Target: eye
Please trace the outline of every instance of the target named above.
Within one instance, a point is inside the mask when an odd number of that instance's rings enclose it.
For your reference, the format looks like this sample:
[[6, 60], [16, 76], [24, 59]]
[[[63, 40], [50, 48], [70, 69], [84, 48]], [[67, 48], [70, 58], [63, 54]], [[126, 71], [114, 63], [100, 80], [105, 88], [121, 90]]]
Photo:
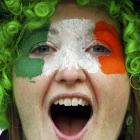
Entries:
[[38, 46], [31, 50], [31, 55], [34, 56], [43, 56], [50, 55], [55, 52], [56, 52], [56, 48], [55, 48], [49, 43], [45, 43], [47, 44], [39, 44]]
[[95, 56], [108, 55], [112, 52], [111, 51], [109, 48], [102, 44], [94, 44], [96, 43], [92, 44], [86, 49], [86, 52], [89, 52], [90, 54]]

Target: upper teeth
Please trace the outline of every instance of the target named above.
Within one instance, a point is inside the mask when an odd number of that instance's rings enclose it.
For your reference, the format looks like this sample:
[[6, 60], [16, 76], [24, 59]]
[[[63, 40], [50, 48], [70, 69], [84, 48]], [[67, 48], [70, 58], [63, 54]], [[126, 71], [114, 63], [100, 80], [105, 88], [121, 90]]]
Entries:
[[79, 106], [77, 105], [86, 106], [90, 104], [85, 100], [81, 98], [63, 98], [65, 99], [60, 99], [54, 102], [55, 105], [59, 105], [70, 106]]

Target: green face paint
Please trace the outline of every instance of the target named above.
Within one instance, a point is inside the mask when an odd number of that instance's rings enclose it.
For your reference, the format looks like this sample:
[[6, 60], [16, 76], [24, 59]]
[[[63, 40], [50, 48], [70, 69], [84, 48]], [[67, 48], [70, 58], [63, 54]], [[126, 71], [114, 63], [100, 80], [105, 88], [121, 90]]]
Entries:
[[32, 32], [26, 32], [23, 37], [22, 41], [20, 42], [19, 49], [19, 56], [16, 62], [15, 68], [16, 76], [21, 77], [25, 77], [32, 78], [37, 76], [41, 74], [43, 68], [44, 62], [43, 58], [29, 58], [29, 56], [31, 52], [38, 44], [43, 43], [47, 41], [47, 37], [49, 29], [49, 26], [47, 26], [47, 27], [36, 30]]
[[31, 78], [41, 74], [42, 73], [42, 69], [44, 64], [44, 60], [42, 59], [34, 59], [26, 57], [22, 57], [18, 59], [15, 67], [16, 72], [16, 76], [24, 77], [28, 77]]

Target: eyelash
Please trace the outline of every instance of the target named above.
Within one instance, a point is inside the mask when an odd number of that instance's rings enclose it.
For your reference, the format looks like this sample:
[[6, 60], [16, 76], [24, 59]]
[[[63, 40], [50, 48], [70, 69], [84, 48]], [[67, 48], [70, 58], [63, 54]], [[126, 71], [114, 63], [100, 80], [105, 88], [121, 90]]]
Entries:
[[[45, 43], [47, 44], [40, 44], [35, 48], [31, 50], [31, 55], [34, 56], [42, 56], [40, 57], [44, 56], [48, 56], [52, 54], [58, 50], [50, 43]], [[103, 55], [105, 56], [110, 55], [111, 51], [107, 46], [106, 48], [106, 45], [99, 43], [92, 43], [86, 50], [85, 48], [85, 52], [87, 52], [91, 54], [93, 56], [103, 56]]]
[[106, 55], [104, 56], [110, 55], [111, 51], [106, 45], [99, 43], [93, 43], [84, 51], [88, 52], [93, 56], [101, 56]]
[[35, 48], [31, 50], [31, 55], [36, 56], [46, 56], [47, 55], [48, 56], [57, 51], [56, 48], [49, 43], [45, 43], [47, 44], [40, 44]]

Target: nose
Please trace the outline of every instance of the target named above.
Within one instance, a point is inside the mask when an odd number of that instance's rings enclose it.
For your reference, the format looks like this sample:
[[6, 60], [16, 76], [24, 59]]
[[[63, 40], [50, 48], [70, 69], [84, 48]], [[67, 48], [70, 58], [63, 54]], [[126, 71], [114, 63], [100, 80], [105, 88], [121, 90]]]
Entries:
[[84, 82], [86, 80], [86, 76], [84, 71], [81, 69], [78, 70], [74, 69], [64, 69], [66, 70], [57, 71], [56, 75], [55, 76], [55, 80], [58, 82], [62, 82], [68, 84], [73, 84], [77, 82]]

